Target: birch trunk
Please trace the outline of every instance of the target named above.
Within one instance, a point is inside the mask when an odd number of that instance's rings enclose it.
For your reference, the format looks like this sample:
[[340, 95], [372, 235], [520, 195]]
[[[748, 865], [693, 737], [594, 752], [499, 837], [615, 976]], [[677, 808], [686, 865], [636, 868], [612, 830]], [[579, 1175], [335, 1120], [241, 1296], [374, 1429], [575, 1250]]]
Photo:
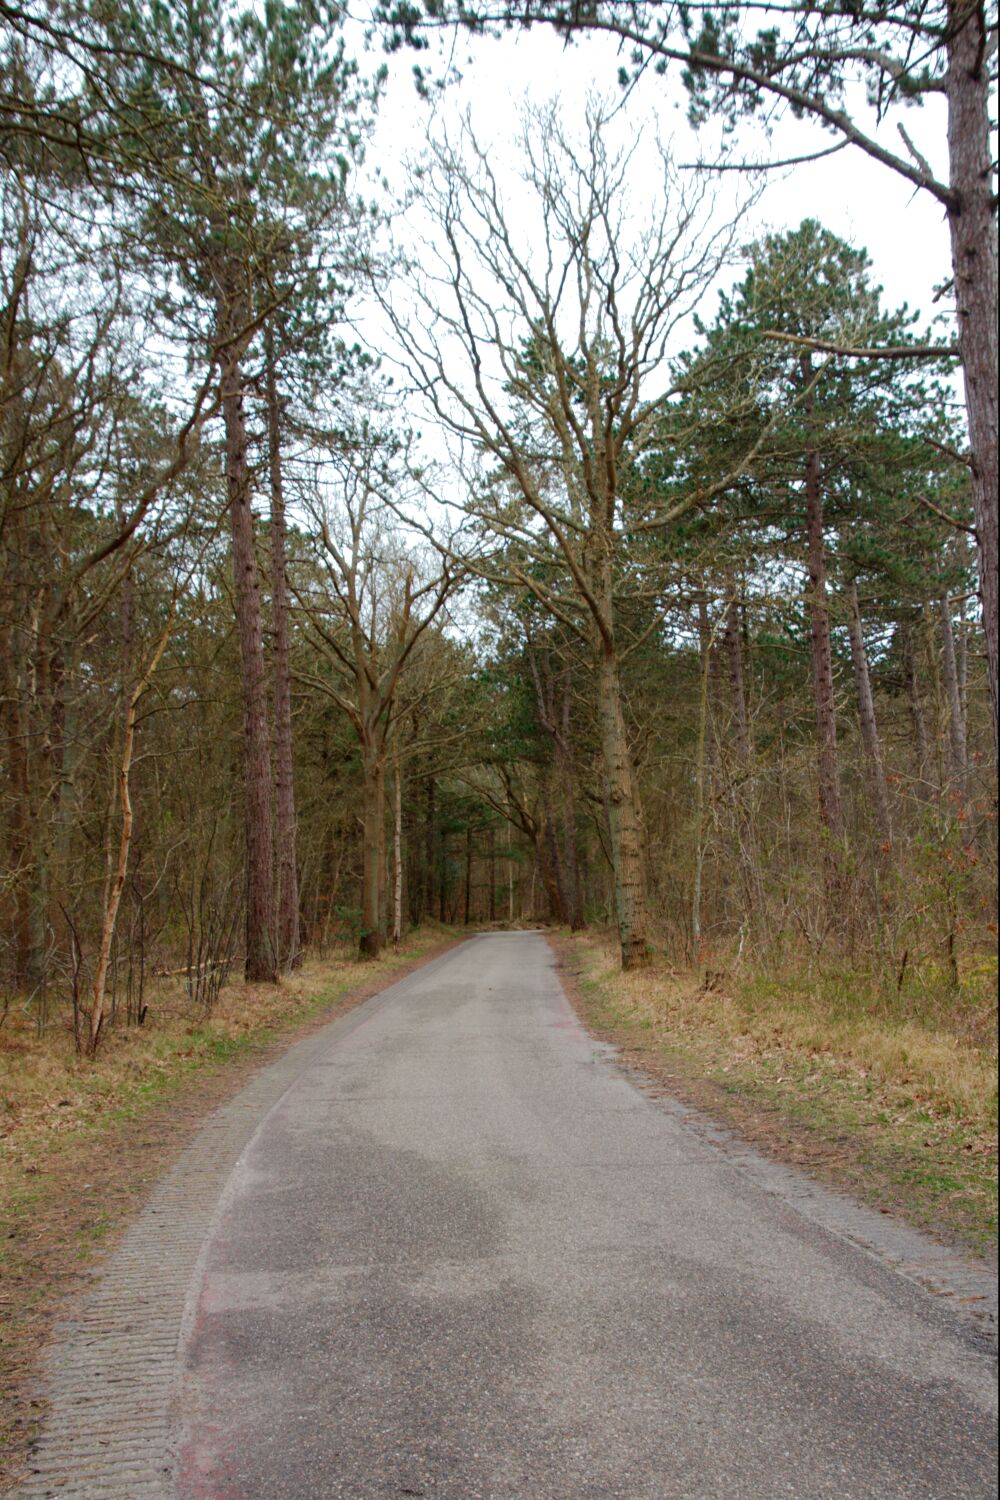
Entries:
[[950, 600], [946, 595], [939, 600], [942, 648], [941, 654], [948, 722], [948, 736], [952, 777], [963, 801], [966, 795], [968, 771], [967, 741]]
[[848, 591], [848, 624], [860, 724], [870, 794], [878, 828], [884, 842], [890, 842], [892, 838], [891, 820], [888, 793], [880, 742], [856, 586], [853, 581]]
[[174, 611], [172, 606], [167, 623], [143, 674], [130, 696], [126, 713], [123, 741], [117, 779], [122, 818], [117, 857], [106, 895], [104, 913], [93, 982], [92, 1000], [88, 1026], [87, 1051], [89, 1056], [95, 1056], [100, 1042], [105, 1015], [104, 1005], [108, 968], [118, 911], [126, 877], [133, 827], [133, 810], [130, 792], [130, 778], [138, 705], [149, 686], [167, 643], [173, 625]]

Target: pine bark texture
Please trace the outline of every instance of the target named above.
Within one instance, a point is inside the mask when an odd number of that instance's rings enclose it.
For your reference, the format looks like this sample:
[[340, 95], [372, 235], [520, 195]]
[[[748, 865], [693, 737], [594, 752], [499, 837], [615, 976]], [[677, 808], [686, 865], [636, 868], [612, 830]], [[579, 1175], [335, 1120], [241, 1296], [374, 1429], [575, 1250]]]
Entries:
[[276, 922], [278, 961], [281, 968], [293, 968], [301, 964], [293, 750], [289, 648], [285, 508], [280, 443], [280, 411], [272, 340], [268, 335], [266, 355], [266, 388], [268, 427], [268, 452], [271, 506], [271, 603], [272, 607], [275, 780], [275, 845], [277, 885]]
[[244, 405], [244, 385], [239, 345], [235, 342], [242, 319], [239, 304], [224, 308], [223, 325], [228, 336], [222, 357], [221, 389], [226, 443], [226, 471], [232, 544], [244, 725], [244, 757], [246, 869], [246, 939], [245, 976], [248, 981], [275, 982], [277, 978], [273, 890], [273, 859], [271, 769], [260, 585], [255, 548]]
[[998, 683], [997, 609], [998, 605], [998, 539], [997, 250], [990, 139], [990, 55], [986, 8], [975, 0], [953, 0], [950, 6], [947, 83], [950, 180], [954, 200], [949, 213], [955, 293], [958, 313], [958, 342], [963, 366], [973, 466], [972, 484], [978, 544], [979, 577], [995, 750], [997, 746]]

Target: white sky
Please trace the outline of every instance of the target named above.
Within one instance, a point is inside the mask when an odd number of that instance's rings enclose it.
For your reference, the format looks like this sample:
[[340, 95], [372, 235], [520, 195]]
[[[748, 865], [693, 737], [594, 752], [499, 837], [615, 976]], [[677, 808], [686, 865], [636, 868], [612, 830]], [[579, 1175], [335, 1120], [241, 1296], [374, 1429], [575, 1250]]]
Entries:
[[[430, 128], [449, 132], [468, 111], [478, 140], [489, 147], [491, 163], [507, 186], [511, 181], [502, 164], [516, 165], [519, 112], [526, 100], [544, 104], [556, 97], [570, 136], [582, 125], [588, 93], [621, 100], [617, 77], [621, 60], [612, 39], [592, 36], [567, 47], [550, 28], [539, 26], [491, 40], [441, 33], [437, 52], [402, 51], [390, 59], [390, 77], [367, 153], [367, 175], [386, 178], [392, 190], [401, 194], [411, 178], [406, 163], [420, 157]], [[943, 209], [937, 202], [855, 148], [849, 146], [831, 158], [768, 174], [765, 192], [745, 223], [744, 243], [769, 230], [794, 229], [809, 216], [870, 254], [887, 311], [906, 303], [921, 314], [920, 329], [937, 317], [936, 337], [953, 337], [948, 298], [934, 306], [933, 291], [950, 276], [949, 233]], [[721, 131], [715, 122], [695, 134], [686, 122], [687, 99], [676, 68], [663, 77], [650, 71], [635, 84], [616, 123], [618, 139], [634, 134], [639, 141], [631, 210], [641, 208], [644, 191], [656, 192], [658, 178], [650, 158], [660, 141], [678, 163], [718, 160]], [[730, 146], [734, 160], [781, 160], [830, 148], [840, 138], [790, 116], [777, 125], [769, 141], [761, 128], [743, 124]], [[935, 171], [947, 179], [946, 119], [943, 101], [936, 98], [922, 108], [906, 111], [906, 128]], [[357, 331], [386, 356], [386, 374], [393, 369], [393, 337], [379, 311], [358, 309]], [[416, 61], [430, 78], [444, 73], [449, 60], [462, 76], [429, 102], [418, 97], [411, 73]], [[421, 451], [449, 465], [429, 411], [413, 408], [404, 418], [421, 429]], [[718, 177], [722, 213], [745, 187], [736, 173]], [[881, 128], [880, 137], [892, 151], [903, 152], [895, 117]], [[874, 132], [874, 117], [862, 98], [851, 105], [860, 122]], [[716, 286], [726, 290], [740, 279], [741, 267], [733, 266], [722, 272]], [[708, 322], [714, 317], [718, 302], [714, 290], [698, 310]], [[508, 199], [508, 222], [518, 225], [516, 200]], [[522, 232], [527, 238], [531, 219], [522, 202]], [[693, 330], [674, 344], [675, 351], [693, 342]], [[410, 211], [413, 223], [421, 218], [419, 207]]]
[[[510, 157], [519, 106], [526, 97], [541, 102], [557, 96], [570, 128], [581, 120], [588, 90], [616, 97], [619, 56], [608, 38], [593, 36], [566, 48], [550, 28], [540, 26], [492, 40], [463, 37], [448, 43], [461, 74], [432, 105], [418, 98], [412, 79], [412, 63], [419, 61], [430, 75], [441, 72], [440, 55], [403, 51], [391, 59], [390, 78], [367, 161], [396, 187], [403, 183], [402, 158], [419, 154], [434, 109], [443, 122], [454, 121], [470, 108], [478, 136], [491, 142], [499, 158]], [[942, 206], [888, 169], [850, 147], [825, 160], [770, 174], [768, 187], [748, 226], [749, 234], [795, 227], [808, 216], [870, 253], [888, 308], [907, 303], [930, 319], [948, 304], [932, 305], [933, 289], [951, 274], [948, 230]], [[686, 99], [675, 68], [665, 78], [651, 73], [641, 80], [625, 105], [632, 130], [652, 142], [658, 132], [678, 161], [716, 160], [717, 126], [693, 133], [686, 122]], [[781, 159], [831, 147], [838, 138], [810, 122], [787, 117], [775, 130], [771, 141], [750, 126], [740, 127], [737, 159]], [[919, 109], [905, 113], [907, 131], [937, 172], [946, 179], [946, 120], [943, 100], [936, 97]], [[894, 115], [878, 134], [888, 149], [904, 154]], [[873, 129], [874, 117], [861, 100], [855, 111]], [[727, 187], [736, 183], [732, 176], [722, 179]]]

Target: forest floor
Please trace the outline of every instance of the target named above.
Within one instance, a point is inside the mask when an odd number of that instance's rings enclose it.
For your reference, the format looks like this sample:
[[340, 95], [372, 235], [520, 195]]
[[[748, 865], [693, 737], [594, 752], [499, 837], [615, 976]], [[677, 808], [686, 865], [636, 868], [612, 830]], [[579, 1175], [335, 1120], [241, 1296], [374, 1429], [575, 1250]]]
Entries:
[[281, 986], [230, 984], [209, 1016], [187, 1007], [179, 983], [153, 992], [146, 1026], [110, 1030], [95, 1064], [75, 1056], [67, 1028], [53, 1026], [41, 1037], [28, 1016], [10, 1011], [0, 1032], [0, 1490], [12, 1481], [42, 1416], [35, 1374], [39, 1354], [54, 1325], [88, 1284], [96, 1261], [114, 1245], [149, 1193], [204, 1120], [239, 1089], [253, 1071], [308, 1032], [357, 1005], [466, 936], [434, 925], [411, 935], [399, 951], [365, 963], [352, 958], [310, 960]]
[[569, 996], [590, 1032], [618, 1047], [624, 1061], [683, 1101], [727, 1123], [755, 1145], [823, 1181], [987, 1260], [995, 1261], [997, 1240], [996, 963], [985, 963], [969, 974], [958, 993], [930, 981], [905, 994], [886, 994], [856, 974], [828, 975], [810, 982], [800, 973], [779, 979], [729, 977], [679, 972], [659, 959], [643, 970], [622, 974], [611, 935], [553, 936]]

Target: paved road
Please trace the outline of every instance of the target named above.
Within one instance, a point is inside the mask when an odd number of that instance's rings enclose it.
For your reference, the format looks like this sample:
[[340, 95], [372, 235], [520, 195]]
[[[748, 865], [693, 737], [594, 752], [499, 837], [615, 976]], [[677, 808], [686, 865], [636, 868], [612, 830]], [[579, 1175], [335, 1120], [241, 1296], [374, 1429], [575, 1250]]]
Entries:
[[431, 1500], [651, 1500], [655, 1497], [732, 1500], [982, 1499], [995, 1493], [989, 1364], [974, 1340], [923, 1291], [812, 1221], [633, 1085], [580, 1029], [556, 979], [548, 946], [536, 935], [499, 934], [475, 939], [353, 1014], [269, 1113], [232, 1174], [203, 1259], [183, 1347], [178, 1500], [364, 1500], [423, 1495]]

